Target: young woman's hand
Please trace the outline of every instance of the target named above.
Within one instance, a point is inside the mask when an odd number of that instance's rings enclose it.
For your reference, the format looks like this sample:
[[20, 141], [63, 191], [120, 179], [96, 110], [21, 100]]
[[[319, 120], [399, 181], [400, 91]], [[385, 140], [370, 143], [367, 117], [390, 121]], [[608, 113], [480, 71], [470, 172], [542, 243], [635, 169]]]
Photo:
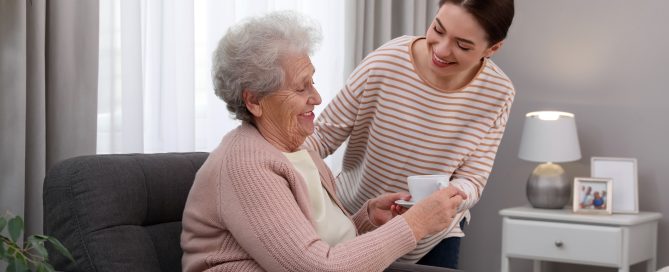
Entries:
[[407, 211], [407, 209], [399, 205], [395, 204], [395, 200], [408, 200], [412, 197], [407, 193], [402, 192], [400, 193], [389, 193], [383, 194], [375, 198], [370, 200], [368, 204], [368, 212], [370, 220], [374, 225], [379, 226], [384, 224], [390, 220], [394, 217]]

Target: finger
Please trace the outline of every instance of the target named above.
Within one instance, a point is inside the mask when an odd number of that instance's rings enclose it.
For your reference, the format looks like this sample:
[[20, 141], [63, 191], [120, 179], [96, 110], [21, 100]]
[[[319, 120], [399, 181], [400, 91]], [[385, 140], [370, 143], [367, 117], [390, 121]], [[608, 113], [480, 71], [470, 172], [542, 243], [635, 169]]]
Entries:
[[446, 191], [445, 193], [451, 198], [457, 195], [458, 195], [464, 199], [468, 198], [467, 197], [467, 196], [463, 191], [456, 187], [451, 185], [449, 185], [449, 186], [441, 190]]
[[396, 214], [399, 215], [400, 215], [406, 212], [407, 209], [405, 207], [398, 205], [396, 209]]
[[398, 207], [398, 212], [397, 212], [399, 215], [404, 214], [407, 210], [408, 212], [408, 208], [403, 207], [399, 206], [401, 207]]
[[462, 197], [463, 200], [468, 198], [468, 196], [465, 192], [458, 190], [458, 194]]
[[391, 195], [393, 194], [382, 194], [376, 198], [377, 200], [377, 207], [380, 208], [384, 209], [388, 209], [393, 202], [397, 199]]
[[393, 200], [393, 203], [396, 200], [402, 199], [405, 200], [411, 196], [406, 192], [396, 192], [398, 193], [393, 193], [389, 194], [389, 198]]
[[455, 187], [455, 191], [448, 195], [452, 198], [458, 196], [462, 198], [462, 199], [466, 199], [468, 197], [467, 194], [460, 190], [456, 188]]
[[454, 196], [450, 199], [453, 200], [455, 200], [458, 204], [458, 205], [465, 200], [464, 199], [464, 198], [458, 194]]
[[411, 199], [411, 195], [407, 192], [402, 192], [398, 194], [402, 195], [401, 196], [401, 199], [407, 201], [409, 201]]
[[463, 199], [467, 199], [468, 196], [467, 195], [464, 191], [460, 190], [459, 188], [454, 186], [454, 188], [457, 190], [457, 194], [461, 196]]
[[442, 196], [444, 196], [444, 195], [449, 198], [450, 198], [457, 194], [457, 189], [452, 186], [448, 185], [450, 186], [443, 188], [436, 192]]

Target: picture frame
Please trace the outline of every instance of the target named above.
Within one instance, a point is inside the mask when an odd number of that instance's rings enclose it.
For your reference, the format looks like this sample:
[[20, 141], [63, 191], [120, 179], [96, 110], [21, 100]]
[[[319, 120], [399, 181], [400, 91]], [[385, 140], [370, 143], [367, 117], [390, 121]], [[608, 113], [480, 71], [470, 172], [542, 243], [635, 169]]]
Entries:
[[613, 180], [610, 178], [577, 177], [573, 181], [573, 212], [578, 213], [605, 214], [612, 214], [612, 206], [611, 204], [615, 197], [612, 192], [612, 186]]
[[613, 182], [613, 197], [616, 201], [612, 202], [613, 213], [639, 213], [638, 182], [637, 160], [633, 158], [599, 157], [591, 157], [591, 177], [608, 178], [612, 178]]

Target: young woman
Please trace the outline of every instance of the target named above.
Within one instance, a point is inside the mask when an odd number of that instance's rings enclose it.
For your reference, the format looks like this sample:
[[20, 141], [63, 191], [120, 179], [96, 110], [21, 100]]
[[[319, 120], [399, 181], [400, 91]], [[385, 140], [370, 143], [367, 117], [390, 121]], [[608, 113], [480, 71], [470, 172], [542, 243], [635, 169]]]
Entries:
[[416, 249], [401, 258], [405, 261], [438, 266], [456, 268], [462, 229], [471, 207], [477, 203], [486, 184], [507, 120], [515, 92], [511, 81], [490, 58], [501, 48], [514, 16], [514, 0], [441, 0], [438, 12], [424, 37], [403, 36], [390, 41], [367, 56], [351, 75], [342, 90], [317, 119], [315, 133], [306, 140], [307, 147], [318, 151], [323, 158], [330, 155], [348, 138], [348, 144], [344, 155], [342, 171], [337, 177], [340, 198], [348, 211], [357, 211], [366, 201], [381, 193], [407, 191], [406, 177], [411, 175], [448, 174], [452, 177], [451, 183], [469, 197], [460, 206], [456, 218], [450, 226], [439, 233], [422, 240]]

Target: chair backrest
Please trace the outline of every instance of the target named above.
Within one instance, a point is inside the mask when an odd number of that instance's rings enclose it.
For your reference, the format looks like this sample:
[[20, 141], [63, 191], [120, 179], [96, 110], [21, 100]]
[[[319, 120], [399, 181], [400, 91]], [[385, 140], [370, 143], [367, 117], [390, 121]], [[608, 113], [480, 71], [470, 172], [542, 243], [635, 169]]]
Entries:
[[43, 196], [44, 204], [44, 233], [59, 239], [73, 253], [76, 263], [71, 262], [53, 250], [49, 250], [50, 260], [57, 270], [70, 271], [181, 271], [181, 261], [182, 251], [180, 247], [181, 219], [186, 200], [196, 173], [207, 157], [208, 153], [196, 152], [190, 153], [96, 155], [78, 157], [65, 160], [52, 167], [45, 178]]

